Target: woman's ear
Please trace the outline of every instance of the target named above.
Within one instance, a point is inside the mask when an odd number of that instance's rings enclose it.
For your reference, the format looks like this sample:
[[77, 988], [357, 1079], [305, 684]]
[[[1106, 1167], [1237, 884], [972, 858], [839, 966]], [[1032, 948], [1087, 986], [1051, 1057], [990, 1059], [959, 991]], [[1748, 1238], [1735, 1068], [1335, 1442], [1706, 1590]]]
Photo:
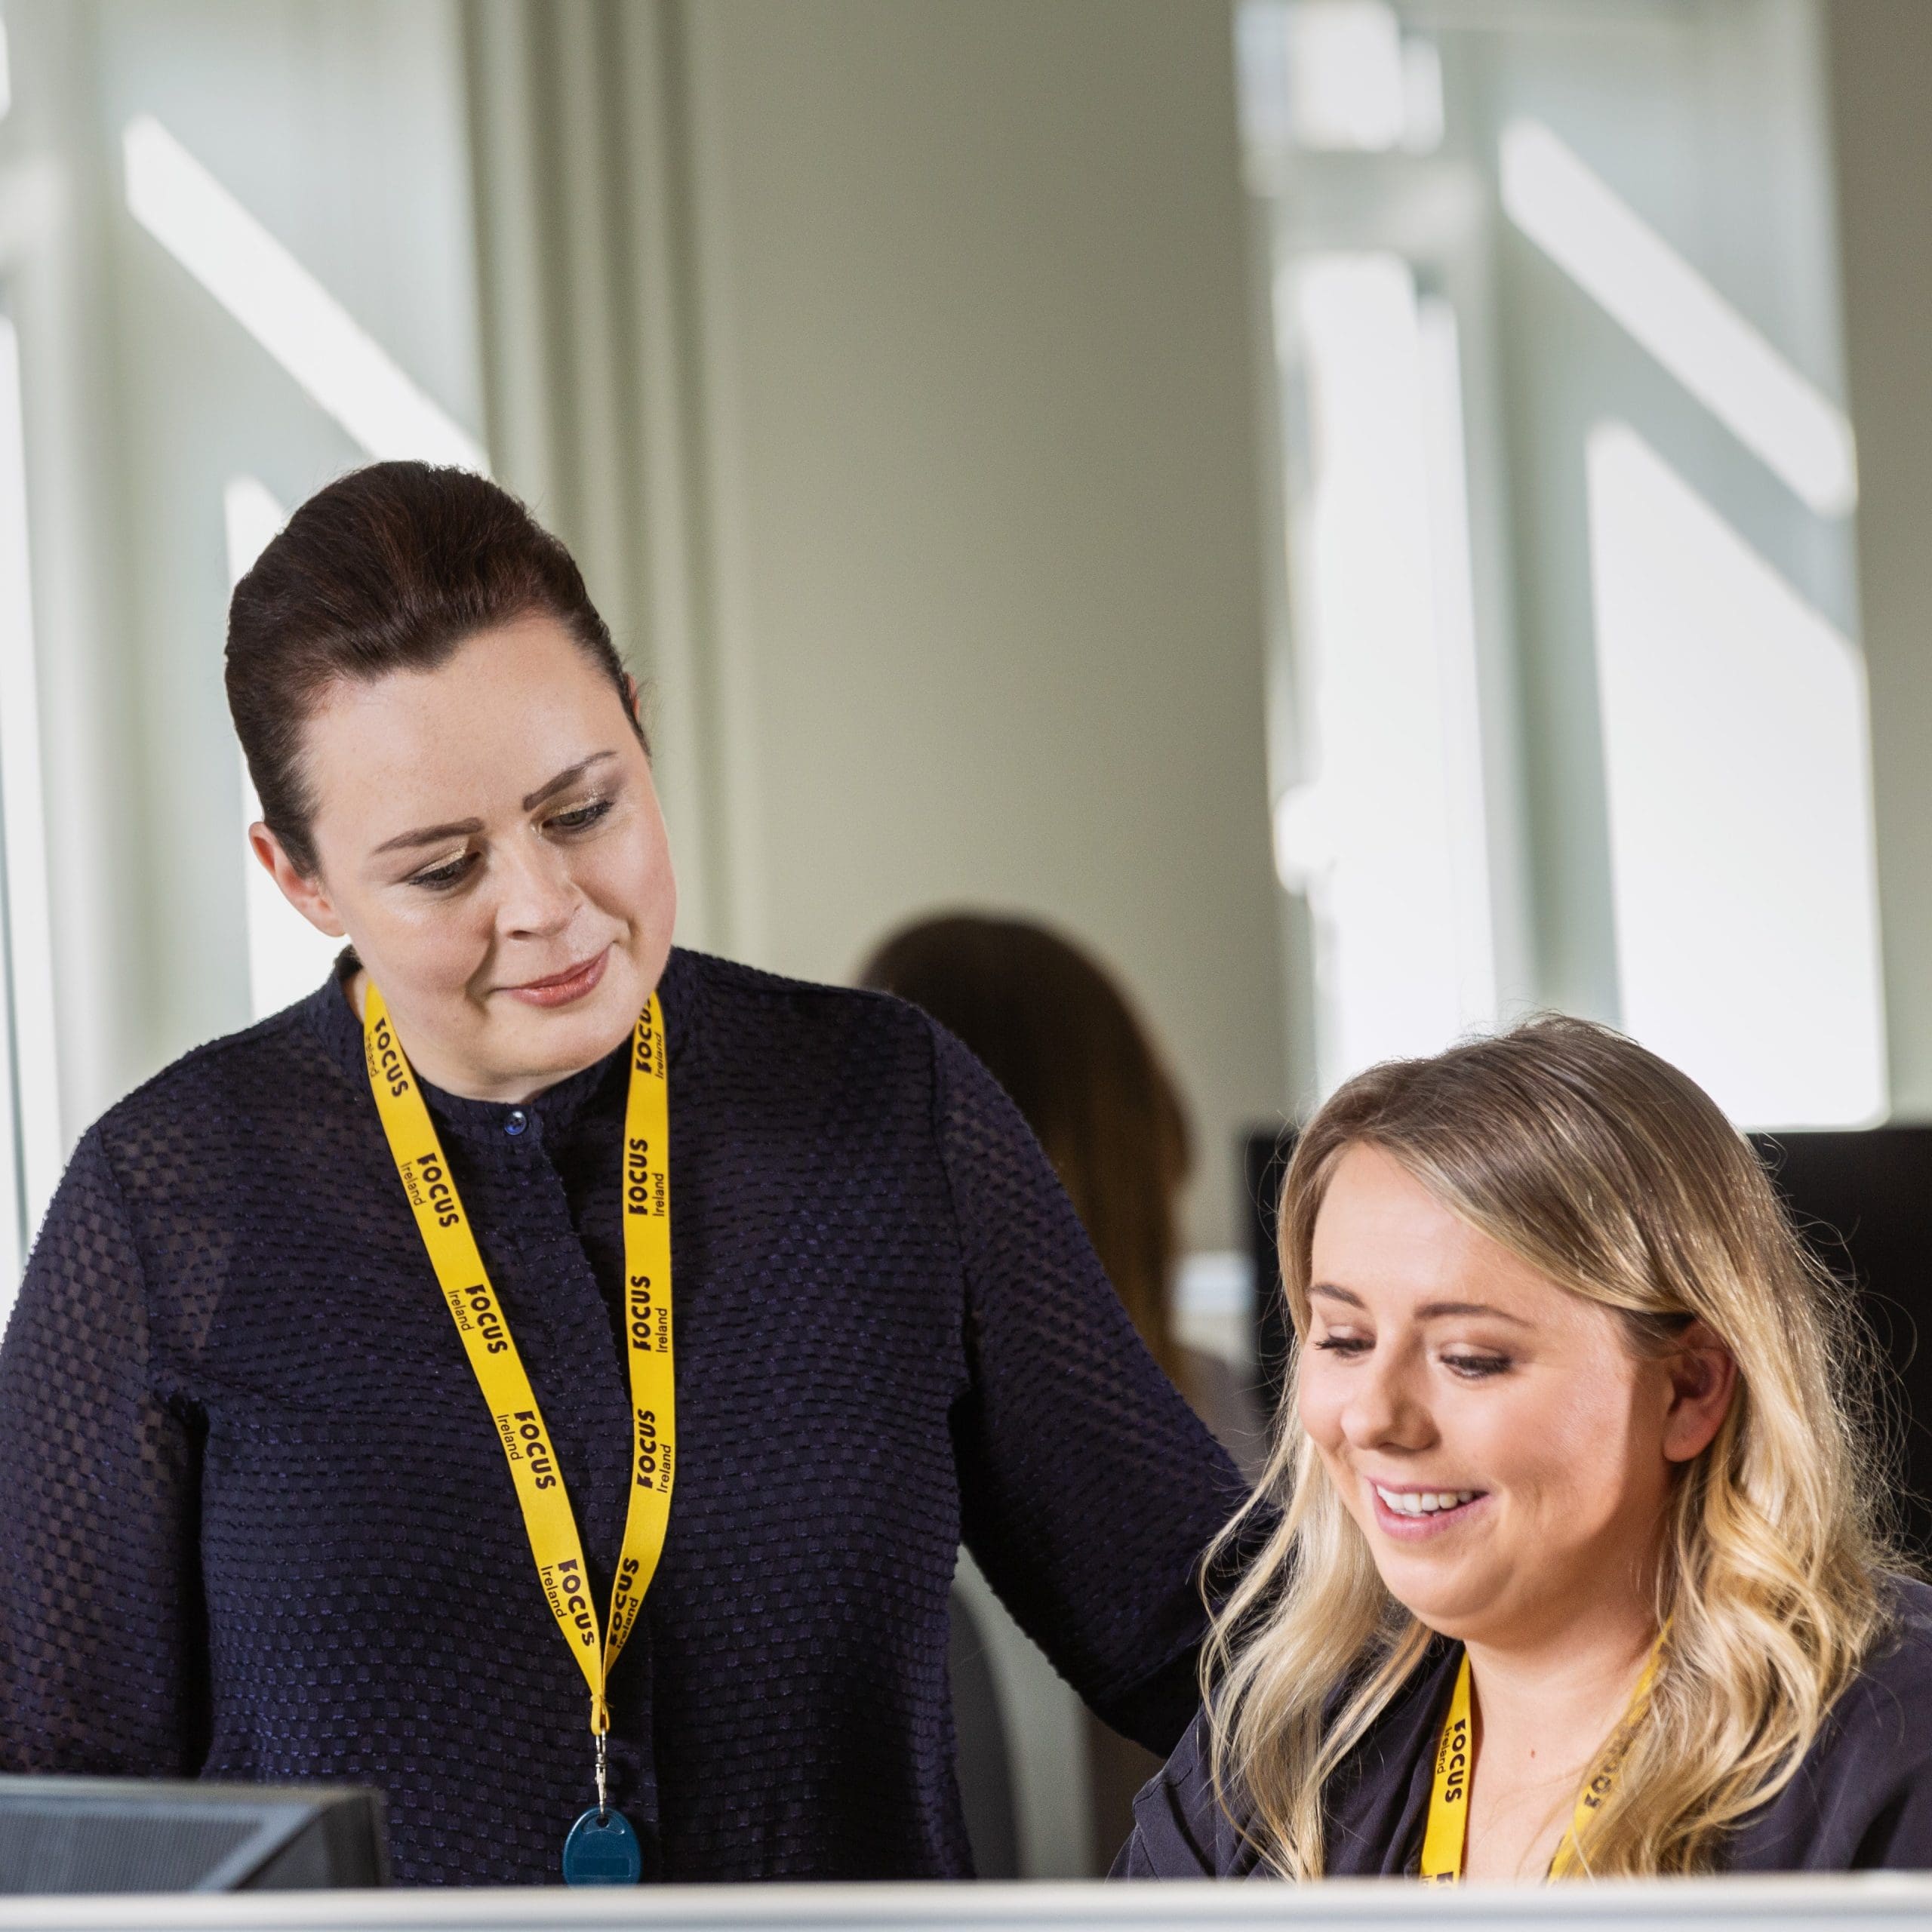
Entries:
[[346, 930], [334, 909], [318, 873], [312, 878], [295, 867], [278, 838], [264, 823], [258, 821], [249, 826], [248, 836], [252, 851], [289, 903], [312, 925], [328, 937], [346, 937]]
[[1666, 1358], [1670, 1400], [1666, 1416], [1663, 1447], [1667, 1460], [1686, 1463], [1702, 1452], [1715, 1436], [1734, 1398], [1737, 1379], [1736, 1363], [1727, 1348], [1706, 1323], [1694, 1321], [1679, 1338], [1673, 1353]]

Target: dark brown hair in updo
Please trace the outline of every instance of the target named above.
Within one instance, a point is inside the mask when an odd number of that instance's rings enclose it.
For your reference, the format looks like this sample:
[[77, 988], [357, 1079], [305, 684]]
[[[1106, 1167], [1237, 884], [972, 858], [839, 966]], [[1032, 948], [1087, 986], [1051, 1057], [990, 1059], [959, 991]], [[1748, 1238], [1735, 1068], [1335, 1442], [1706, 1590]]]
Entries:
[[332, 684], [438, 668], [469, 637], [534, 614], [555, 617], [611, 679], [629, 714], [632, 704], [623, 664], [569, 552], [509, 492], [475, 472], [409, 460], [372, 464], [339, 478], [303, 503], [235, 589], [230, 606], [224, 678], [232, 718], [267, 824], [295, 866], [309, 875], [318, 869], [311, 829], [316, 806], [302, 761], [303, 731], [318, 701]]
[[1172, 1077], [1127, 997], [1097, 961], [1070, 941], [1029, 921], [958, 913], [921, 920], [886, 940], [860, 971], [861, 983], [910, 1000], [960, 1038], [1006, 1090], [1042, 1145], [1144, 1343], [1172, 1380], [1181, 1366], [1171, 1325], [1170, 1279], [1177, 1253], [1176, 1199], [1191, 1161], [1186, 1109]]

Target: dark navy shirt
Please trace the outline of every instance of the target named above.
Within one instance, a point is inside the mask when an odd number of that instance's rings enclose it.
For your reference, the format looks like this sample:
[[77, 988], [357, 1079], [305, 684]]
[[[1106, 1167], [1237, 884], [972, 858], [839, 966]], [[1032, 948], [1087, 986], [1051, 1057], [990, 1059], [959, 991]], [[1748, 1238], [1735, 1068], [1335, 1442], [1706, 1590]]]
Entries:
[[[946, 1678], [948, 1589], [962, 1537], [1023, 1626], [1109, 1722], [1164, 1752], [1192, 1712], [1201, 1550], [1239, 1497], [1233, 1472], [1140, 1346], [1044, 1158], [1013, 1106], [965, 1049], [912, 1008], [881, 996], [800, 985], [681, 951], [666, 969], [680, 1466], [664, 1561], [612, 1681], [612, 1795], [638, 1829], [650, 1875], [678, 1880], [956, 1875], [968, 1872]], [[364, 1070], [360, 1026], [336, 977], [302, 1004], [187, 1056], [111, 1110], [82, 1140], [35, 1247], [0, 1363], [0, 1768], [352, 1782], [387, 1792], [396, 1875], [406, 1882], [553, 1880], [566, 1829], [592, 1796], [586, 1690], [540, 1591], [506, 1463], [391, 1162]], [[631, 1438], [621, 1330], [620, 1136], [628, 1056], [625, 1048], [518, 1107], [425, 1092], [553, 1439], [603, 1604], [620, 1537]]]
[[[1859, 1675], [1840, 1697], [1791, 1781], [1739, 1825], [1727, 1845], [1722, 1868], [1734, 1873], [1932, 1869], [1932, 1590], [1918, 1581], [1889, 1580], [1894, 1614]], [[1323, 1798], [1327, 1873], [1331, 1876], [1417, 1875], [1429, 1805], [1434, 1756], [1462, 1654], [1460, 1645], [1439, 1639], [1337, 1773]], [[1114, 1866], [1116, 1878], [1269, 1877], [1257, 1849], [1217, 1801], [1210, 1780], [1205, 1716], [1198, 1718], [1163, 1770], [1144, 1787], [1135, 1801], [1135, 1829]]]

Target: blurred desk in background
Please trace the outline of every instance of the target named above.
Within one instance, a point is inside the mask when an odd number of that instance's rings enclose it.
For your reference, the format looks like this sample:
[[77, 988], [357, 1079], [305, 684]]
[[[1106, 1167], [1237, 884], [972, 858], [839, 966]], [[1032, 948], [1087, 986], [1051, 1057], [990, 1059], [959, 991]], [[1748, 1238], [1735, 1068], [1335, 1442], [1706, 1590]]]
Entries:
[[1272, 1927], [1374, 1932], [1411, 1927], [1500, 1927], [1514, 1932], [1567, 1932], [1582, 1927], [1814, 1932], [1845, 1927], [1932, 1926], [1932, 1875], [1619, 1881], [1515, 1888], [1427, 1889], [1411, 1881], [1345, 1880], [1307, 1887], [1275, 1884], [737, 1885], [580, 1890], [377, 1891], [19, 1899], [0, 1907], [0, 1932], [585, 1932], [585, 1928], [648, 1927], [653, 1932], [1259, 1932]]

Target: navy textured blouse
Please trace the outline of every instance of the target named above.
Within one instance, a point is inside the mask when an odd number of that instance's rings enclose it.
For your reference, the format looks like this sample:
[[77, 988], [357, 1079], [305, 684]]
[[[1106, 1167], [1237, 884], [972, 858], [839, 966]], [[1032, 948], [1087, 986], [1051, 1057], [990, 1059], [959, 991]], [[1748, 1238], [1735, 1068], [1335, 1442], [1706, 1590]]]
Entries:
[[[660, 986], [669, 1033], [680, 1468], [664, 1561], [611, 1684], [612, 1796], [638, 1829], [649, 1875], [681, 1880], [966, 1874], [946, 1671], [949, 1586], [962, 1538], [1023, 1625], [1109, 1722], [1164, 1752], [1186, 1726], [1202, 1619], [1194, 1577], [1202, 1546], [1239, 1498], [1233, 1471], [1141, 1349], [1044, 1157], [1011, 1104], [964, 1048], [912, 1008], [881, 996], [795, 984], [681, 950]], [[0, 1362], [0, 1767], [263, 1780], [346, 1780], [387, 1792], [396, 1875], [405, 1882], [554, 1880], [565, 1832], [592, 1795], [586, 1693], [540, 1589], [507, 1469], [388, 1154], [363, 1067], [361, 1029], [337, 977], [281, 1016], [191, 1053], [107, 1113], [78, 1146], [34, 1251]], [[626, 1050], [516, 1108], [426, 1092], [552, 1433], [603, 1604], [620, 1536], [629, 1438], [621, 1337], [619, 1163]]]
[[[1894, 1578], [1891, 1624], [1837, 1702], [1791, 1781], [1736, 1827], [1721, 1866], [1730, 1873], [1932, 1869], [1932, 1589], [1920, 1582]], [[1434, 1756], [1462, 1655], [1461, 1645], [1438, 1638], [1401, 1690], [1338, 1770], [1323, 1798], [1329, 1875], [1417, 1875], [1429, 1802]], [[1136, 1829], [1115, 1864], [1114, 1876], [1135, 1878], [1267, 1878], [1257, 1848], [1218, 1804], [1210, 1780], [1206, 1721], [1202, 1717], [1135, 1802]]]

